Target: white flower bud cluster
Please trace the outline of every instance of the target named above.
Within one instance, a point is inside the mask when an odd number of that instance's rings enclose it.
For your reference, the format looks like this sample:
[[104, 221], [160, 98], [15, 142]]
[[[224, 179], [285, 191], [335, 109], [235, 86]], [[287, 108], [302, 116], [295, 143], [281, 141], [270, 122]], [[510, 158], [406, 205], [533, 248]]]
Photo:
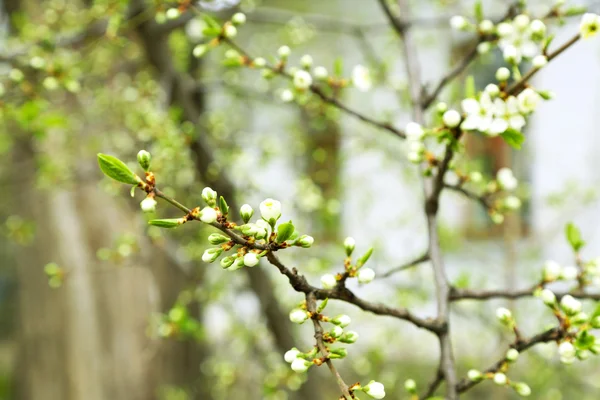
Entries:
[[496, 32], [500, 38], [498, 45], [503, 52], [504, 60], [511, 64], [519, 64], [522, 59], [532, 59], [541, 53], [543, 42], [546, 37], [546, 25], [539, 19], [531, 20], [529, 16], [524, 14], [519, 14], [510, 22], [503, 22], [497, 25]]
[[578, 279], [580, 273], [578, 268], [573, 265], [568, 265], [563, 267], [555, 261], [549, 260], [544, 263], [542, 274], [543, 280], [546, 282], [553, 282], [559, 280], [565, 280], [569, 281]]

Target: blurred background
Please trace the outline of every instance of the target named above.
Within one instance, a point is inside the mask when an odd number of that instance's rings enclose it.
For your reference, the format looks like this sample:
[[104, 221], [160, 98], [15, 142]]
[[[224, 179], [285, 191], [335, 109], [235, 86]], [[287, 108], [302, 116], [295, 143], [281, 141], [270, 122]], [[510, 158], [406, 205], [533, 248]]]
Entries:
[[[103, 177], [97, 167], [96, 152], [114, 154], [135, 168], [135, 154], [142, 148], [151, 152], [158, 187], [189, 206], [200, 205], [202, 187], [211, 186], [236, 209], [245, 202], [255, 207], [268, 196], [283, 203], [283, 220], [293, 219], [297, 228], [316, 237], [311, 250], [288, 250], [281, 257], [316, 284], [322, 273], [343, 271], [343, 238], [354, 236], [359, 254], [374, 246], [371, 266], [379, 276], [368, 286], [349, 285], [362, 298], [408, 308], [423, 316], [435, 315], [433, 277], [428, 263], [384, 277], [386, 272], [423, 254], [427, 241], [419, 173], [407, 159], [404, 142], [308, 97], [289, 104], [279, 98], [290, 83], [281, 79], [263, 80], [259, 71], [224, 66], [225, 45], [199, 59], [192, 56], [193, 46], [206, 41], [203, 18], [187, 14], [164, 21], [169, 3], [118, 0], [48, 1], [2, 0], [0, 75], [4, 88], [0, 104], [0, 399], [55, 400], [153, 399], [168, 400], [217, 399], [335, 399], [340, 393], [326, 368], [311, 368], [306, 376], [293, 373], [282, 354], [293, 346], [308, 350], [314, 343], [311, 326], [291, 326], [287, 312], [304, 300], [270, 264], [229, 272], [200, 261], [210, 229], [190, 223], [175, 231], [149, 228], [139, 206], [142, 196], [130, 197], [126, 187]], [[507, 165], [520, 180], [523, 209], [495, 226], [479, 205], [452, 194], [443, 194], [441, 237], [450, 278], [455, 287], [522, 288], [538, 281], [543, 260], [552, 259], [564, 265], [575, 262], [562, 232], [566, 222], [575, 221], [588, 243], [583, 258], [595, 258], [599, 247], [600, 119], [600, 41], [590, 40], [579, 43], [544, 68], [534, 79], [535, 86], [556, 93], [555, 99], [543, 103], [527, 125], [524, 149], [516, 153], [501, 141], [467, 138], [467, 158], [488, 178]], [[369, 67], [376, 83], [368, 94], [351, 88], [340, 93], [340, 100], [370, 116], [403, 127], [410, 119], [407, 83], [402, 61], [401, 44], [376, 0], [200, 0], [198, 8], [223, 21], [239, 10], [247, 13], [248, 23], [239, 29], [236, 42], [253, 55], [271, 59], [283, 43], [291, 47], [290, 65], [297, 65], [301, 56], [309, 53], [317, 64], [348, 77], [357, 63]], [[406, 378], [415, 379], [421, 392], [436, 374], [438, 338], [403, 321], [366, 314], [357, 308], [331, 301], [328, 314], [347, 313], [360, 337], [347, 358], [336, 363], [347, 383], [381, 380], [390, 399], [409, 398], [402, 388]], [[494, 319], [497, 306], [511, 307], [524, 334], [530, 337], [552, 323], [552, 315], [538, 300], [455, 302], [452, 309], [453, 343], [461, 377], [471, 368], [485, 369], [502, 356], [513, 337]], [[431, 87], [474, 46], [474, 34], [451, 32], [447, 22], [453, 14], [472, 15], [473, 1], [413, 1], [413, 24], [425, 81]], [[509, 371], [509, 377], [532, 386], [532, 398], [553, 400], [598, 399], [600, 391], [600, 364], [594, 359], [567, 367], [559, 363], [555, 343], [528, 350]], [[504, 61], [494, 52], [480, 57], [469, 70], [481, 90]], [[462, 397], [466, 399], [512, 399], [517, 395], [486, 381]], [[580, 17], [547, 24], [556, 32], [555, 47], [574, 34]], [[440, 100], [457, 105], [467, 73], [441, 93]], [[483, 1], [484, 11], [492, 20], [505, 14], [510, 1]], [[529, 1], [530, 15], [544, 15], [555, 2]], [[177, 210], [159, 202], [158, 218], [179, 217]], [[599, 1], [569, 2], [587, 7], [600, 12]]]

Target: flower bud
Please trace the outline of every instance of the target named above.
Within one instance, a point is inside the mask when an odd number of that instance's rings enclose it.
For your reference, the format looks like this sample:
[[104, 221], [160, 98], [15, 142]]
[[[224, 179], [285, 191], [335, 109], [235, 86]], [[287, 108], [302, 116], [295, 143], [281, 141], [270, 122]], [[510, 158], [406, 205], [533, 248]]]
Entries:
[[492, 21], [485, 19], [486, 20], [482, 20], [479, 24], [479, 31], [482, 33], [487, 34], [491, 33], [494, 29], [494, 25]]
[[301, 246], [299, 247], [307, 248], [311, 247], [314, 242], [314, 238], [312, 236], [306, 235], [302, 235], [298, 240], [296, 243], [296, 245]]
[[339, 348], [330, 349], [330, 358], [342, 358], [346, 357], [348, 353], [346, 349], [341, 347]]
[[451, 27], [456, 30], [466, 30], [469, 26], [469, 22], [462, 16], [457, 15], [452, 17], [451, 16], [450, 23]]
[[404, 387], [407, 392], [412, 393], [416, 393], [416, 387], [417, 389], [416, 382], [412, 379], [407, 379], [404, 384]]
[[218, 193], [209, 187], [205, 187], [202, 191], [202, 195], [201, 195], [203, 199], [208, 205], [213, 206], [216, 204], [217, 194]]
[[301, 353], [298, 349], [294, 347], [286, 352], [284, 355], [284, 359], [286, 362], [291, 364], [294, 360], [298, 358], [298, 354], [299, 356]]
[[318, 66], [313, 69], [313, 73], [314, 77], [318, 80], [323, 80], [327, 79], [329, 75], [327, 70], [325, 67], [321, 66]]
[[216, 222], [217, 218], [217, 213], [213, 208], [209, 207], [204, 207], [200, 212], [200, 220], [205, 223], [210, 224]]
[[195, 46], [192, 52], [194, 57], [199, 58], [200, 58], [207, 53], [209, 49], [207, 45], [203, 44], [199, 44]]
[[505, 355], [507, 361], [513, 362], [517, 360], [519, 356], [519, 351], [513, 348], [512, 348], [507, 351], [506, 356]]
[[269, 198], [260, 203], [260, 210], [262, 218], [266, 221], [273, 227], [275, 221], [279, 219], [281, 215], [281, 204], [279, 201]]
[[296, 308], [291, 311], [289, 315], [290, 320], [295, 323], [300, 324], [304, 323], [309, 317], [308, 313], [304, 310], [299, 308]]
[[513, 387], [517, 394], [518, 394], [523, 397], [526, 397], [531, 395], [531, 390], [529, 386], [525, 383], [521, 382], [517, 382], [519, 383], [515, 383]]
[[342, 327], [336, 325], [329, 331], [329, 335], [334, 338], [340, 338], [343, 334], [344, 332]]
[[362, 387], [362, 390], [368, 395], [376, 399], [381, 399], [385, 397], [385, 390], [384, 385], [378, 382], [371, 380], [368, 385]]
[[172, 20], [178, 18], [180, 15], [181, 14], [178, 8], [170, 8], [166, 11], [165, 15], [167, 19]]
[[412, 140], [420, 140], [424, 135], [424, 131], [420, 124], [419, 124], [415, 122], [409, 122], [406, 126], [405, 130], [407, 139]]
[[490, 43], [488, 42], [482, 42], [478, 44], [476, 48], [478, 54], [485, 54], [489, 53], [492, 47]]
[[470, 380], [475, 382], [479, 381], [483, 379], [483, 376], [481, 372], [477, 370], [473, 369], [472, 369], [468, 371], [467, 375], [469, 379]]
[[538, 55], [533, 58], [532, 63], [533, 67], [538, 69], [544, 67], [548, 62], [548, 60], [546, 56], [542, 55]]
[[217, 233], [213, 233], [209, 235], [208, 240], [210, 244], [216, 245], [226, 243], [230, 241], [230, 238], [226, 236]]
[[580, 312], [582, 308], [582, 304], [581, 302], [570, 295], [566, 295], [561, 298], [560, 304], [561, 308], [565, 311], [565, 313], [572, 316]]
[[560, 278], [561, 278], [565, 280], [575, 280], [578, 278], [579, 272], [578, 268], [576, 266], [570, 265], [562, 268], [560, 274]]
[[522, 204], [520, 199], [518, 197], [514, 196], [508, 196], [504, 199], [503, 203], [505, 208], [512, 211], [517, 210], [521, 207]]
[[156, 211], [156, 207], [157, 203], [155, 199], [151, 197], [146, 197], [140, 204], [142, 211], [147, 213], [154, 212]]
[[456, 127], [460, 124], [461, 120], [461, 115], [456, 110], [450, 109], [452, 110], [449, 110], [444, 113], [442, 118], [444, 123], [447, 127], [452, 128]]
[[499, 321], [508, 326], [512, 324], [513, 320], [511, 311], [505, 308], [501, 307], [496, 310], [496, 317], [497, 317]]
[[261, 57], [258, 57], [254, 59], [252, 63], [254, 67], [261, 68], [266, 66], [266, 61], [265, 59]]
[[243, 25], [246, 21], [246, 15], [240, 12], [238, 12], [233, 15], [231, 19], [231, 22], [236, 25]]
[[310, 362], [304, 359], [300, 358], [296, 358], [296, 359], [292, 361], [291, 366], [292, 370], [293, 370], [298, 373], [302, 373], [307, 371], [313, 364]]
[[357, 332], [353, 331], [348, 331], [343, 334], [339, 339], [340, 342], [345, 343], [351, 344], [356, 342], [359, 336]]
[[351, 323], [351, 319], [348, 315], [342, 314], [341, 314], [332, 319], [331, 322], [332, 323], [341, 327], [344, 328], [350, 324]]
[[531, 32], [537, 40], [538, 39], [542, 39], [546, 33], [546, 25], [541, 21], [542, 20], [536, 19], [530, 22], [529, 28]]
[[511, 169], [505, 167], [498, 170], [496, 177], [498, 183], [502, 189], [509, 191], [516, 189], [518, 185], [518, 181], [515, 177]]
[[279, 57], [284, 58], [288, 58], [291, 53], [291, 49], [287, 46], [281, 46], [278, 50], [277, 54], [278, 52]]
[[232, 266], [235, 261], [236, 261], [234, 257], [230, 256], [228, 256], [221, 259], [220, 264], [223, 269], [227, 269]]
[[369, 283], [373, 280], [375, 276], [375, 272], [370, 268], [361, 268], [358, 273], [358, 282], [361, 283], [365, 284]]
[[574, 346], [569, 342], [566, 341], [561, 343], [558, 347], [558, 352], [562, 362], [566, 364], [570, 364], [573, 362], [576, 355], [576, 350]]
[[493, 379], [494, 383], [495, 383], [498, 385], [505, 385], [507, 382], [507, 378], [505, 374], [503, 373], [495, 373]]
[[443, 114], [446, 110], [447, 112], [448, 108], [447, 103], [441, 101], [437, 103], [435, 109], [436, 107], [436, 112]]
[[356, 243], [353, 237], [347, 237], [344, 241], [344, 249], [345, 247], [346, 254], [348, 257], [351, 256], [352, 252], [354, 251]]
[[500, 92], [500, 90], [498, 86], [492, 83], [491, 83], [487, 85], [484, 90], [491, 96], [493, 97], [497, 96]]
[[252, 267], [258, 264], [259, 262], [259, 258], [256, 253], [252, 252], [250, 252], [244, 255], [244, 265], [249, 266], [247, 267]]
[[330, 274], [325, 274], [320, 279], [322, 287], [325, 289], [332, 289], [337, 285], [337, 281], [334, 275]]
[[300, 60], [300, 64], [305, 68], [309, 68], [312, 66], [313, 62], [313, 57], [308, 54], [306, 54], [302, 56]]
[[503, 55], [504, 59], [507, 63], [514, 64], [518, 64], [521, 60], [521, 55], [517, 48], [513, 45], [507, 45], [503, 50]]
[[548, 282], [551, 282], [556, 280], [559, 279], [561, 272], [561, 267], [559, 264], [554, 261], [550, 260], [549, 260], [545, 262], [543, 269], [543, 279]]
[[140, 150], [137, 155], [137, 159], [140, 166], [146, 171], [148, 171], [150, 167], [151, 155], [150, 153], [144, 150]]
[[549, 306], [554, 306], [556, 303], [556, 297], [552, 291], [548, 289], [543, 289], [540, 293], [540, 297], [545, 304]]
[[229, 38], [229, 39], [234, 38], [237, 34], [237, 28], [232, 24], [226, 24], [224, 27], [223, 33], [224, 37]]
[[305, 90], [309, 88], [312, 84], [313, 80], [312, 81], [312, 77], [308, 71], [302, 70], [297, 70], [293, 75], [293, 84], [296, 89], [301, 90]]
[[530, 17], [524, 14], [520, 14], [515, 17], [513, 21], [513, 24], [517, 29], [524, 30], [528, 27], [530, 23]]
[[280, 92], [280, 98], [284, 103], [288, 103], [293, 101], [294, 99], [294, 94], [291, 90], [287, 89], [285, 89]]
[[219, 248], [212, 248], [205, 250], [202, 256], [202, 261], [209, 263], [211, 263], [215, 261], [223, 251], [223, 249]]
[[510, 71], [509, 69], [505, 67], [502, 67], [497, 69], [495, 76], [498, 81], [505, 81], [509, 79], [510, 77]]
[[248, 221], [252, 218], [254, 211], [252, 207], [248, 204], [245, 204], [241, 206], [240, 211], [240, 215], [244, 223], [248, 223]]

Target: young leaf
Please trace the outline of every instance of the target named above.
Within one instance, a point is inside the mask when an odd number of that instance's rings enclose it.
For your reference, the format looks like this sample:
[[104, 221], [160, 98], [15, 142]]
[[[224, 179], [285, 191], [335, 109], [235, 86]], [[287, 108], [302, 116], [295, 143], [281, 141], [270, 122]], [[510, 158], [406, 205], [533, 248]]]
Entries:
[[565, 230], [565, 234], [568, 241], [572, 247], [575, 252], [579, 251], [585, 244], [585, 241], [582, 240], [580, 230], [571, 222], [566, 225]]
[[477, 0], [474, 5], [474, 13], [476, 20], [480, 22], [481, 21], [484, 19], [483, 9], [481, 0]]
[[341, 77], [343, 74], [343, 59], [340, 57], [339, 57], [335, 59], [334, 64], [334, 73], [336, 77]]
[[155, 219], [149, 221], [149, 224], [155, 226], [163, 228], [173, 228], [178, 227], [182, 223], [181, 219]]
[[589, 349], [594, 345], [595, 341], [595, 337], [596, 336], [589, 334], [587, 330], [583, 330], [579, 335], [576, 340], [574, 344], [578, 349], [583, 350]]
[[293, 235], [295, 228], [291, 221], [288, 222], [279, 224], [277, 231], [277, 235], [276, 240], [277, 243], [282, 243], [289, 239]]
[[139, 177], [132, 172], [122, 161], [115, 157], [106, 154], [98, 153], [97, 157], [100, 168], [105, 175], [117, 181], [128, 184], [137, 185], [141, 181]]
[[361, 256], [357, 261], [356, 267], [359, 268], [363, 266], [368, 260], [372, 254], [373, 250], [372, 246], [371, 248], [368, 249], [366, 253]]
[[525, 139], [524, 135], [520, 132], [514, 129], [509, 128], [504, 132], [500, 135], [508, 145], [516, 149], [521, 149], [522, 144]]
[[227, 215], [229, 211], [229, 207], [225, 200], [223, 196], [220, 196], [219, 201], [219, 207], [223, 215]]
[[475, 98], [476, 94], [476, 90], [475, 81], [473, 75], [468, 75], [465, 81], [465, 97], [468, 98]]

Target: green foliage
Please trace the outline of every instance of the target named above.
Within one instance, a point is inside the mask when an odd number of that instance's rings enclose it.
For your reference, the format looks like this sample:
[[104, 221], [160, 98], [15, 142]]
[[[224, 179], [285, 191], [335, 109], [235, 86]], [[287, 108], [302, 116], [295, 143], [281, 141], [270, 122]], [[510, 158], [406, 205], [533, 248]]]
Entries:
[[117, 158], [106, 154], [99, 153], [97, 157], [100, 168], [105, 175], [121, 183], [136, 185], [140, 182], [140, 178], [131, 171], [127, 166], [127, 165]]
[[576, 253], [585, 245], [585, 241], [582, 240], [580, 230], [572, 223], [568, 223], [565, 227], [565, 234], [568, 241], [571, 246]]

